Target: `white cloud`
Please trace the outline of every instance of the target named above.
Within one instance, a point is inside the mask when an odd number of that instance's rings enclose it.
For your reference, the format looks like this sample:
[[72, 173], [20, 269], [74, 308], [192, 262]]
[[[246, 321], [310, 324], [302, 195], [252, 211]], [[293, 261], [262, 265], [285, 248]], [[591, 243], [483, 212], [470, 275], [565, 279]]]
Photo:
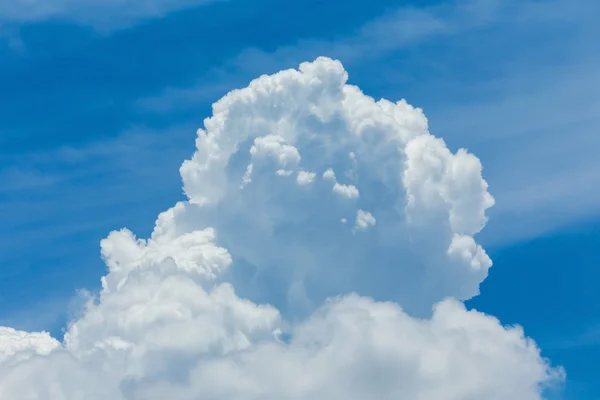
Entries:
[[274, 162], [276, 166], [281, 167], [274, 172], [280, 176], [288, 176], [292, 174], [294, 170], [285, 169], [290, 167], [294, 169], [299, 163], [301, 159], [299, 152], [296, 148], [285, 143], [285, 139], [278, 135], [274, 135], [270, 134], [263, 137], [256, 138], [249, 152], [250, 153], [252, 162], [247, 166], [242, 181], [244, 185], [251, 183], [253, 174], [255, 169], [255, 164], [259, 167], [263, 165], [268, 168], [269, 161]]
[[488, 185], [481, 177], [481, 164], [478, 158], [462, 149], [456, 154], [452, 154], [441, 139], [423, 135], [413, 140], [406, 146], [407, 166], [404, 172], [404, 183], [406, 187], [408, 199], [407, 206], [411, 222], [415, 219], [428, 218], [428, 211], [433, 209], [440, 208], [447, 210], [450, 224], [453, 232], [461, 234], [473, 235], [481, 231], [487, 220], [484, 212], [494, 204], [494, 199], [487, 191]]
[[[200, 206], [175, 216], [175, 224], [195, 228], [191, 221], [203, 221], [199, 226], [215, 228], [233, 256], [245, 260], [244, 270], [255, 275], [253, 285], [258, 287], [276, 279], [283, 291], [278, 307], [300, 308], [308, 312], [332, 294], [356, 290], [369, 296], [389, 296], [411, 312], [427, 315], [432, 304], [448, 296], [465, 300], [479, 293], [479, 284], [487, 275], [491, 262], [483, 263], [480, 268], [473, 268], [471, 259], [448, 255], [455, 234], [470, 236], [476, 234], [486, 222], [485, 210], [493, 204], [477, 158], [463, 150], [453, 155], [442, 141], [429, 134], [427, 121], [422, 112], [405, 102], [375, 101], [354, 86], [346, 85], [347, 75], [341, 64], [327, 59], [319, 59], [313, 63], [302, 64], [299, 70], [288, 70], [254, 80], [247, 88], [231, 92], [213, 105], [213, 116], [205, 121], [205, 128], [198, 131], [197, 152], [180, 167], [185, 191], [191, 202]], [[245, 149], [277, 135], [277, 155], [286, 145], [294, 155], [292, 168], [324, 172], [323, 177], [310, 191], [302, 190], [288, 180], [275, 175], [282, 167], [281, 162], [264, 162], [260, 173], [252, 169], [252, 184], [239, 191], [248, 164], [256, 165], [256, 158]], [[362, 208], [378, 216], [379, 241], [354, 241], [339, 231], [339, 220], [355, 213]], [[352, 182], [337, 182], [336, 171], [352, 171]], [[340, 282], [338, 274], [347, 274], [349, 278]], [[268, 160], [283, 160], [278, 156]]]
[[[486, 224], [485, 210], [493, 204], [477, 158], [462, 150], [454, 154], [430, 134], [423, 113], [404, 102], [375, 101], [346, 83], [347, 74], [339, 62], [324, 58], [254, 81], [246, 88], [232, 92], [213, 105], [213, 115], [198, 132], [196, 153], [180, 167], [187, 200], [160, 214], [150, 239], [140, 240], [126, 230], [111, 233], [100, 245], [108, 270], [99, 293], [89, 301], [78, 318], [71, 322], [60, 346], [46, 334], [0, 333], [0, 357], [15, 361], [9, 366], [0, 360], [0, 398], [61, 400], [206, 399], [393, 399], [450, 400], [471, 398], [541, 400], [544, 387], [562, 379], [562, 369], [552, 369], [531, 340], [524, 337], [521, 328], [503, 327], [496, 319], [465, 308], [459, 301], [475, 296], [492, 263], [473, 237]], [[334, 195], [331, 184], [338, 184], [332, 169], [349, 171], [362, 194], [351, 203]], [[329, 171], [329, 179], [314, 181], [309, 191], [299, 186], [296, 180], [278, 176], [278, 171]], [[339, 222], [354, 213], [358, 227], [378, 225], [372, 235], [353, 235]], [[31, 338], [11, 348], [10, 336]], [[251, 181], [239, 188], [251, 165]]]
[[47, 355], [56, 348], [60, 346], [60, 343], [45, 332], [33, 333], [18, 331], [12, 328], [6, 327], [0, 327], [0, 367], [8, 365], [9, 366], [29, 358], [35, 355]]
[[335, 172], [330, 167], [323, 173], [322, 177], [324, 180], [333, 182], [332, 192], [337, 195], [344, 198], [351, 199], [355, 199], [359, 197], [359, 191], [355, 185], [349, 184], [340, 184], [337, 180]]
[[326, 180], [331, 180], [335, 181], [336, 180], [336, 176], [334, 171], [330, 168], [329, 168], [323, 173], [322, 178]]
[[338, 184], [337, 181], [333, 187], [333, 192], [339, 195], [348, 199], [355, 199], [359, 197], [359, 192], [355, 185]]
[[308, 172], [302, 170], [298, 172], [297, 179], [297, 183], [300, 185], [307, 185], [313, 183], [316, 176], [316, 174], [312, 172]]
[[356, 230], [367, 230], [371, 227], [375, 226], [376, 222], [376, 219], [370, 212], [359, 209], [356, 214], [355, 227]]

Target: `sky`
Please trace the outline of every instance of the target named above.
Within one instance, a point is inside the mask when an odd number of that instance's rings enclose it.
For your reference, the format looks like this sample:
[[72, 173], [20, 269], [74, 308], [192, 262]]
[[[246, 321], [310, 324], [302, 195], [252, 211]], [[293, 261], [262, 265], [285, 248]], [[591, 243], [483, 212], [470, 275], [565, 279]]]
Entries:
[[[0, 398], [89, 399], [93, 396], [63, 379], [74, 370], [97, 398], [243, 398], [380, 398], [457, 399], [488, 398], [597, 400], [600, 392], [595, 366], [600, 352], [600, 295], [597, 289], [600, 241], [600, 134], [599, 4], [592, 0], [323, 1], [151, 0], [145, 2], [80, 0], [17, 1], [0, 3], [0, 327]], [[319, 380], [303, 372], [307, 363], [325, 379]], [[277, 371], [281, 383], [270, 386], [265, 380]], [[226, 388], [223, 379], [234, 376], [241, 384]], [[345, 388], [344, 376], [361, 377]], [[117, 372], [98, 371], [103, 362]]]

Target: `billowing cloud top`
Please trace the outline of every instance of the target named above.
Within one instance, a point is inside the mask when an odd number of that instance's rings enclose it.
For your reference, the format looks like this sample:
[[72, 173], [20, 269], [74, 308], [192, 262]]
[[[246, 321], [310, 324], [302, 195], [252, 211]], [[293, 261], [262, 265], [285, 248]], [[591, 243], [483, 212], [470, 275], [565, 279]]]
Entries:
[[[431, 311], [432, 304], [450, 295], [463, 300], [477, 294], [479, 284], [487, 275], [491, 262], [485, 251], [471, 238], [486, 224], [485, 210], [493, 204], [477, 158], [462, 150], [453, 155], [442, 141], [429, 134], [424, 113], [403, 102], [376, 101], [346, 83], [348, 76], [340, 62], [320, 58], [314, 62], [253, 81], [248, 88], [231, 92], [213, 106], [213, 116], [205, 121], [205, 130], [198, 130], [197, 151], [181, 168], [185, 191], [194, 206], [185, 205], [171, 211], [173, 216], [162, 218], [157, 240], [168, 230], [177, 235], [200, 228], [214, 227], [239, 266], [232, 274], [245, 272], [241, 285], [248, 286], [247, 275], [252, 276], [252, 286], [274, 285], [284, 287], [288, 305], [297, 308], [317, 306], [328, 296], [354, 291], [379, 298], [399, 301], [405, 309], [421, 314]], [[356, 227], [340, 224], [341, 219], [356, 221]], [[356, 232], [373, 226], [367, 236]]]
[[405, 102], [375, 101], [347, 82], [348, 77], [341, 63], [324, 57], [295, 69], [257, 78], [247, 88], [233, 91], [213, 105], [213, 115], [198, 132], [195, 154], [180, 167], [187, 199], [159, 216], [150, 239], [140, 240], [127, 230], [112, 233], [100, 244], [109, 272], [102, 279], [102, 290], [70, 325], [61, 344], [44, 333], [26, 333], [0, 327], [0, 398], [60, 400], [151, 399], [409, 399], [540, 399], [545, 386], [563, 377], [562, 369], [553, 369], [519, 328], [505, 328], [494, 318], [466, 309], [461, 302], [477, 294], [492, 262], [473, 237], [486, 223], [485, 210], [493, 205], [478, 159], [465, 151], [450, 152], [443, 141], [429, 134], [425, 115]]

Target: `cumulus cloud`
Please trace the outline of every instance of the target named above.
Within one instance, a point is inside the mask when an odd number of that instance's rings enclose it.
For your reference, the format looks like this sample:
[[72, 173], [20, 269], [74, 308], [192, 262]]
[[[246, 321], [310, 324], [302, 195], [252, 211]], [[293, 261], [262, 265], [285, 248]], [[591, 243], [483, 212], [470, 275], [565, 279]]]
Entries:
[[480, 282], [485, 279], [492, 262], [474, 237], [486, 224], [485, 210], [493, 205], [478, 159], [465, 151], [449, 152], [443, 141], [430, 135], [424, 113], [404, 102], [376, 101], [347, 83], [348, 75], [339, 62], [326, 58], [252, 81], [248, 87], [231, 92], [213, 105], [213, 114], [198, 131], [195, 154], [180, 167], [187, 199], [159, 215], [150, 238], [141, 240], [128, 230], [112, 232], [100, 245], [108, 270], [100, 290], [69, 325], [61, 343], [45, 334], [0, 330], [0, 398], [61, 400], [214, 399], [387, 399], [410, 398], [425, 400], [496, 399], [541, 400], [544, 388], [564, 377], [561, 368], [553, 368], [519, 327], [503, 327], [497, 319], [465, 308], [461, 301], [478, 294]]
[[316, 176], [317, 175], [313, 172], [308, 172], [302, 170], [298, 172], [297, 179], [297, 183], [300, 185], [306, 185], [311, 184], [314, 180]]
[[349, 199], [355, 199], [359, 197], [359, 192], [355, 185], [349, 184], [340, 184], [337, 180], [335, 173], [332, 168], [328, 168], [322, 175], [323, 179], [329, 181], [333, 182], [332, 191], [341, 197]]
[[370, 212], [359, 209], [357, 212], [355, 223], [355, 230], [366, 230], [368, 229], [376, 224], [376, 219]]
[[[347, 82], [347, 73], [339, 62], [320, 59], [313, 63], [302, 64], [298, 70], [288, 70], [254, 80], [247, 88], [233, 91], [213, 105], [213, 114], [198, 132], [195, 154], [180, 169], [189, 204], [173, 214], [175, 229], [183, 233], [212, 226], [238, 266], [230, 272], [230, 278], [241, 293], [275, 305], [284, 312], [291, 311], [307, 315], [329, 296], [354, 291], [379, 299], [398, 301], [409, 312], [422, 317], [430, 313], [432, 304], [449, 296], [465, 301], [476, 294], [492, 263], [477, 243], [474, 249], [457, 255], [448, 253], [456, 234], [471, 238], [486, 224], [485, 210], [493, 204], [477, 158], [463, 150], [452, 154], [441, 140], [431, 135], [423, 112], [405, 102], [375, 101]], [[358, 209], [366, 210], [378, 218], [377, 228], [366, 237], [353, 236], [353, 227], [338, 223], [343, 218], [354, 221]], [[321, 174], [309, 187], [299, 187], [293, 176], [281, 172], [300, 173], [305, 170]], [[277, 296], [266, 295], [274, 284], [277, 288]]]
[[333, 192], [339, 195], [348, 199], [355, 199], [359, 197], [359, 192], [355, 185], [350, 185], [340, 184], [336, 182], [333, 188]]

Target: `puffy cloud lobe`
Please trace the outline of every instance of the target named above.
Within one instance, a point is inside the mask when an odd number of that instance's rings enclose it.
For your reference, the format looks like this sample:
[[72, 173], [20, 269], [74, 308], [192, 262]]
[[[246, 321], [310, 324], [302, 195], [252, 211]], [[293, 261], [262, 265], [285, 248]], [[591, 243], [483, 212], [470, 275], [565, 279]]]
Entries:
[[[492, 204], [478, 159], [462, 150], [453, 155], [440, 140], [430, 136], [424, 115], [404, 102], [375, 101], [346, 83], [347, 75], [339, 62], [322, 58], [296, 69], [258, 78], [247, 88], [231, 92], [213, 106], [213, 115], [198, 132], [196, 154], [180, 167], [188, 199], [159, 215], [150, 239], [138, 239], [127, 229], [112, 233], [100, 245], [108, 270], [99, 293], [90, 299], [77, 319], [71, 322], [61, 344], [44, 333], [27, 333], [0, 328], [0, 398], [60, 400], [245, 399], [387, 399], [410, 398], [422, 400], [499, 399], [541, 400], [544, 387], [562, 378], [563, 370], [551, 368], [532, 341], [524, 337], [521, 328], [504, 328], [496, 319], [465, 308], [459, 300], [475, 295], [492, 262], [473, 237], [485, 224], [485, 210]], [[350, 198], [337, 195], [335, 185], [355, 187], [357, 195]]]
[[463, 306], [455, 301], [444, 301], [438, 305], [431, 320], [421, 321], [409, 317], [397, 305], [390, 303], [376, 303], [371, 300], [352, 295], [344, 298], [331, 301], [306, 322], [296, 328], [291, 343], [269, 343], [230, 358], [221, 358], [212, 363], [200, 363], [191, 371], [190, 386], [173, 391], [173, 387], [164, 383], [144, 388], [141, 398], [158, 399], [174, 394], [177, 399], [192, 399], [199, 394], [208, 399], [240, 398], [247, 399], [364, 399], [368, 398], [387, 399], [411, 398], [424, 400], [445, 399], [498, 399], [517, 398], [521, 400], [540, 399], [538, 383], [561, 375], [561, 370], [551, 371], [539, 358], [538, 350], [533, 343], [525, 339], [520, 328], [503, 329], [494, 319], [473, 311], [467, 313]]
[[356, 230], [366, 230], [375, 225], [376, 223], [376, 219], [370, 212], [359, 209], [356, 216], [355, 227]]
[[332, 191], [336, 194], [342, 197], [349, 199], [355, 199], [359, 197], [359, 192], [356, 186], [352, 185], [340, 184], [337, 180], [335, 173], [330, 167], [323, 174], [323, 179], [333, 182], [333, 186]]
[[222, 272], [229, 266], [231, 259], [227, 251], [214, 245], [215, 235], [212, 229], [182, 234], [169, 240], [158, 234], [146, 242], [138, 240], [128, 231], [114, 232], [102, 242], [102, 253], [109, 267], [109, 274], [103, 278], [103, 288], [98, 297], [89, 302], [82, 317], [71, 325], [65, 337], [65, 343], [69, 349], [78, 353], [92, 353], [98, 349], [112, 351], [131, 351], [129, 364], [142, 368], [148, 364], [144, 358], [155, 349], [190, 354], [210, 351], [222, 353], [247, 347], [253, 338], [270, 336], [279, 323], [279, 312], [270, 306], [258, 306], [246, 300], [239, 299], [230, 284], [215, 282], [216, 272]]
[[0, 366], [11, 365], [29, 358], [36, 355], [47, 355], [55, 349], [61, 344], [45, 332], [31, 333], [20, 331], [7, 327], [0, 327]]
[[455, 235], [448, 250], [448, 254], [452, 257], [457, 257], [470, 262], [473, 269], [478, 270], [491, 264], [491, 260], [484, 251], [481, 246], [477, 245], [473, 238], [471, 236], [461, 235]]
[[[299, 70], [288, 70], [256, 79], [246, 88], [233, 91], [213, 105], [213, 116], [205, 120], [205, 128], [198, 131], [195, 155], [180, 167], [185, 191], [194, 207], [175, 215], [175, 225], [184, 231], [214, 226], [233, 258], [244, 261], [233, 273], [253, 277], [251, 285], [240, 281], [236, 286], [245, 295], [265, 291], [260, 286], [276, 284], [285, 290], [274, 304], [283, 310], [307, 314], [329, 296], [355, 290], [365, 295], [398, 301], [411, 313], [427, 315], [434, 303], [450, 295], [464, 301], [479, 293], [479, 283], [485, 279], [491, 262], [481, 247], [455, 256], [454, 235], [472, 238], [486, 223], [485, 210], [494, 204], [477, 158], [463, 150], [453, 155], [442, 141], [429, 134], [425, 115], [405, 102], [376, 101], [347, 83], [347, 73], [339, 62], [321, 57], [314, 62], [301, 64]], [[378, 228], [371, 239], [353, 237], [352, 233], [363, 225], [344, 227], [340, 220], [354, 220], [359, 208], [379, 216]], [[320, 174], [322, 179], [318, 181], [303, 171]], [[259, 299], [273, 303], [273, 298], [265, 296]]]
[[429, 135], [424, 135], [414, 139], [406, 146], [407, 166], [404, 172], [404, 181], [408, 197], [407, 208], [410, 217], [418, 220], [433, 210], [443, 209], [447, 212], [452, 231], [457, 234], [474, 235], [482, 229], [487, 221], [485, 210], [494, 205], [494, 199], [487, 191], [488, 185], [481, 177], [481, 163], [474, 155], [467, 153], [464, 149], [460, 149], [457, 154], [452, 154], [441, 140]]
[[[540, 400], [544, 385], [563, 377], [563, 370], [550, 368], [533, 342], [525, 338], [520, 328], [504, 328], [493, 318], [474, 311], [466, 311], [463, 305], [454, 300], [447, 300], [438, 304], [431, 319], [421, 320], [409, 316], [395, 303], [378, 303], [356, 294], [329, 301], [309, 318], [290, 332], [291, 339], [284, 342], [274, 339], [238, 351], [187, 360], [182, 356], [169, 366], [170, 375], [166, 370], [146, 371], [140, 376], [127, 371], [129, 362], [115, 356], [67, 358], [58, 353], [35, 363], [22, 363], [7, 371], [1, 381], [0, 394], [7, 396], [28, 394], [32, 397], [6, 397], [11, 398], [81, 399], [100, 400], [109, 393], [116, 399], [221, 399], [347, 399], [351, 400], [413, 398], [425, 400], [498, 399]], [[61, 379], [61, 395], [53, 395], [49, 385], [31, 386], [31, 373], [39, 374], [46, 384], [48, 376]], [[74, 385], [66, 374], [73, 374], [92, 387]], [[166, 349], [159, 347], [162, 355], [147, 364], [156, 369], [156, 359], [165, 362]], [[91, 366], [101, 361], [112, 363], [104, 369], [98, 364], [95, 371]]]
[[266, 160], [271, 159], [279, 169], [274, 172], [281, 176], [290, 176], [293, 171], [285, 168], [296, 166], [299, 163], [301, 158], [298, 150], [294, 147], [286, 144], [283, 137], [276, 135], [268, 135], [266, 136], [257, 138], [250, 150], [253, 162], [247, 166], [246, 171], [242, 180], [244, 185], [251, 183], [251, 177], [255, 167], [255, 160]]
[[312, 172], [302, 171], [303, 170], [299, 171], [297, 177], [297, 181], [298, 185], [307, 185], [313, 183], [314, 180], [316, 176], [316, 174]]
[[355, 199], [359, 197], [359, 192], [355, 185], [350, 185], [340, 184], [336, 182], [333, 188], [333, 192], [339, 195], [348, 199]]
[[187, 233], [175, 238], [171, 237], [167, 239], [157, 235], [148, 241], [142, 240], [137, 240], [131, 232], [125, 229], [117, 232], [112, 232], [109, 237], [101, 242], [102, 255], [111, 273], [103, 281], [103, 286], [106, 291], [117, 289], [129, 275], [133, 269], [151, 269], [168, 259], [172, 259], [174, 267], [197, 275], [206, 279], [214, 278], [229, 267], [231, 263], [231, 257], [227, 250], [219, 247], [214, 244], [216, 233], [214, 229], [208, 228], [204, 230]]
[[336, 181], [336, 177], [334, 171], [330, 168], [329, 168], [322, 174], [323, 179], [328, 180]]

